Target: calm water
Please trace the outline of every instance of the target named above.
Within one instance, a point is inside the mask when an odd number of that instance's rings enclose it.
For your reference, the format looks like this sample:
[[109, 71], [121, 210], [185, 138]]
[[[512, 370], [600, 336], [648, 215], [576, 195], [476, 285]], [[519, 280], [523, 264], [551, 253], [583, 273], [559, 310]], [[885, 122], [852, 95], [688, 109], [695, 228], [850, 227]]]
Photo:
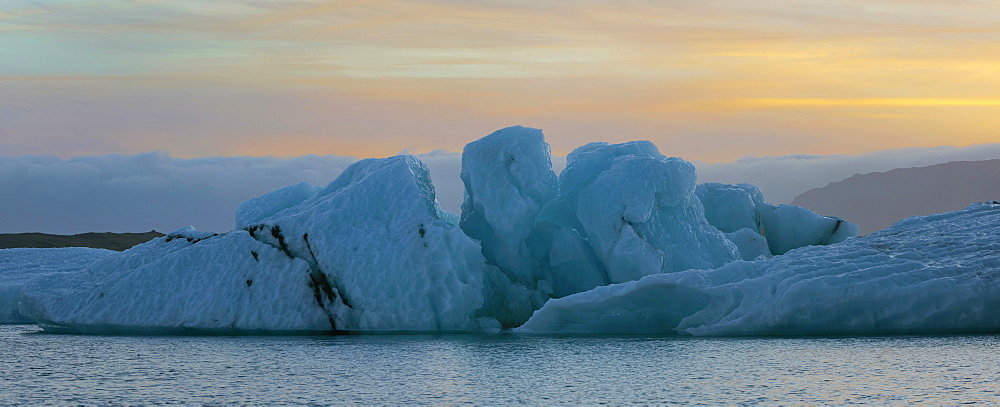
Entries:
[[227, 337], [120, 337], [41, 334], [34, 325], [0, 326], [0, 404], [132, 404], [155, 403], [356, 404], [551, 404], [784, 403], [949, 404], [969, 402], [1000, 404], [1000, 373], [1000, 336], [818, 338], [733, 338], [595, 337], [461, 336]]

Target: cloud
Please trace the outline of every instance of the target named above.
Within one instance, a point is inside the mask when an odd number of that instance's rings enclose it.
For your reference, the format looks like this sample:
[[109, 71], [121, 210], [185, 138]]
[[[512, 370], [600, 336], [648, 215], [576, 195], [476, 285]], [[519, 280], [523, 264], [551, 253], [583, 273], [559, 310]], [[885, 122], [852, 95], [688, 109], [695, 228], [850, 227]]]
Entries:
[[233, 212], [239, 203], [282, 186], [302, 181], [325, 185], [355, 159], [351, 157], [329, 156], [307, 156], [283, 159], [267, 157], [227, 157], [188, 159], [175, 159], [164, 153], [147, 153], [135, 155], [114, 155], [79, 157], [64, 159], [48, 156], [0, 157], [0, 191], [4, 191], [0, 212], [0, 232], [42, 232], [68, 234], [94, 231], [139, 232], [154, 229], [166, 232], [188, 225], [207, 231], [229, 231], [234, 225]]
[[[303, 181], [326, 186], [356, 158], [333, 155], [284, 158], [243, 156], [179, 159], [160, 152], [142, 154], [90, 156], [65, 159], [51, 156], [0, 157], [0, 191], [5, 191], [0, 206], [0, 233], [39, 232], [68, 234], [94, 231], [139, 232], [154, 229], [165, 232], [189, 225], [208, 231], [225, 232], [234, 226], [233, 212], [240, 203], [283, 186]], [[751, 183], [759, 186], [770, 202], [785, 203], [804, 191], [846, 178], [854, 174], [950, 162], [1000, 158], [1000, 143], [974, 146], [898, 149], [862, 155], [793, 155], [773, 157], [748, 157], [729, 163], [696, 163], [700, 182]], [[464, 190], [460, 178], [461, 154], [442, 150], [415, 155], [427, 164], [442, 208], [459, 213]], [[565, 166], [565, 156], [554, 156], [552, 165], [558, 174]]]
[[[135, 155], [110, 155], [75, 157], [66, 159], [50, 156], [32, 156], [0, 157], [0, 191], [4, 191], [0, 211], [0, 233], [38, 232], [68, 234], [87, 232], [140, 232], [154, 229], [166, 233], [189, 224], [206, 231], [225, 232], [234, 228], [234, 211], [240, 203], [283, 186], [304, 181], [323, 187], [334, 179], [357, 158], [333, 155], [284, 158], [243, 156], [188, 159], [174, 158], [160, 151]], [[442, 150], [416, 155], [428, 165], [443, 209], [459, 213], [465, 189], [460, 180], [461, 154]]]

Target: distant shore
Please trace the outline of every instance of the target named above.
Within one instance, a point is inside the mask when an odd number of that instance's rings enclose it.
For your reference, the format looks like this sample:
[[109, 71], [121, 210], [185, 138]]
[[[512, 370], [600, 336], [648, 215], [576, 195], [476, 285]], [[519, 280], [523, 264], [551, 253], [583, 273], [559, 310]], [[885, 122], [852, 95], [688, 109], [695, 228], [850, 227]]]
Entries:
[[148, 232], [138, 233], [113, 233], [109, 232], [97, 233], [86, 233], [71, 235], [60, 235], [40, 233], [30, 233], [0, 234], [0, 249], [19, 248], [48, 248], [81, 247], [95, 248], [122, 251], [134, 246], [165, 235], [153, 230]]

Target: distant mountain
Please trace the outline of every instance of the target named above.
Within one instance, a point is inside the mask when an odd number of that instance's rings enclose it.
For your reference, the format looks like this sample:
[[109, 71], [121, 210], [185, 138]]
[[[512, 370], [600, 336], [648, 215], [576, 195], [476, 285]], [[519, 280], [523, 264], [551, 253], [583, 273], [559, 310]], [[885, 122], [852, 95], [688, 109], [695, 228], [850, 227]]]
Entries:
[[825, 215], [837, 216], [859, 224], [863, 235], [883, 229], [904, 218], [964, 209], [968, 204], [979, 201], [1000, 200], [1000, 158], [995, 160], [951, 162], [924, 167], [895, 169], [890, 171], [855, 175], [844, 180], [804, 192], [790, 203], [808, 208]]
[[139, 233], [87, 233], [72, 235], [58, 235], [37, 233], [0, 234], [0, 249], [17, 248], [48, 248], [79, 247], [100, 248], [121, 251], [164, 235], [154, 230], [149, 232]]

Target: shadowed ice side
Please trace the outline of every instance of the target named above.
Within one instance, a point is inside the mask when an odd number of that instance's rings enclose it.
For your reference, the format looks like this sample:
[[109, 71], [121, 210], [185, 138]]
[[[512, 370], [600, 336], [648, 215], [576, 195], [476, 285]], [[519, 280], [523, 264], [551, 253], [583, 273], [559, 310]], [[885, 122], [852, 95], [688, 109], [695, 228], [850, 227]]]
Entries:
[[[665, 157], [650, 142], [590, 143], [570, 153], [563, 173], [552, 173], [549, 149], [540, 130], [515, 126], [501, 130], [465, 147], [462, 175], [467, 195], [460, 218], [439, 208], [426, 166], [411, 155], [358, 161], [325, 187], [297, 183], [246, 202], [236, 211], [238, 229], [220, 236], [184, 229], [120, 253], [103, 254], [91, 262], [21, 280], [2, 294], [20, 296], [20, 313], [49, 330], [106, 333], [494, 332], [508, 328], [531, 333], [676, 333], [696, 335], [753, 335], [762, 334], [940, 332], [995, 330], [986, 320], [995, 309], [997, 248], [974, 233], [987, 233], [997, 220], [967, 223], [973, 211], [991, 219], [993, 206], [901, 222], [892, 231], [854, 240], [856, 225], [796, 207], [768, 205], [751, 185], [696, 184], [694, 167], [682, 159]], [[17, 261], [2, 265], [1, 277], [19, 268]]]

